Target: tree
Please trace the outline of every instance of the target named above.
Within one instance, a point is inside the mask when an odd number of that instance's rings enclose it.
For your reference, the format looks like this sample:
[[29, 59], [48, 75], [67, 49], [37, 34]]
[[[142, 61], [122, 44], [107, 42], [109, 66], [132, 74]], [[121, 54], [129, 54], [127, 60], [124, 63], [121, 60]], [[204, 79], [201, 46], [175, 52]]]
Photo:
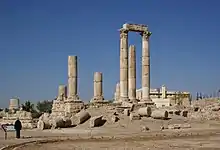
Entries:
[[27, 101], [23, 104], [22, 105], [22, 109], [25, 111], [30, 112], [34, 112], [35, 111], [34, 108], [34, 104], [32, 103], [28, 100], [29, 101]]
[[36, 106], [38, 110], [42, 113], [46, 112], [47, 113], [51, 113], [52, 109], [52, 107], [53, 101], [43, 100], [45, 101], [42, 101], [38, 102]]

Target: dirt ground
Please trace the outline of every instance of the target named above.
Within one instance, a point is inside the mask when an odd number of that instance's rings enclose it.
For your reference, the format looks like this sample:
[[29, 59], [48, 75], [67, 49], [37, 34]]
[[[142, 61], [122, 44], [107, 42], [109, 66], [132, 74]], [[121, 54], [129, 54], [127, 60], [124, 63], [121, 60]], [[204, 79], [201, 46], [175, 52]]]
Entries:
[[[84, 149], [89, 150], [119, 150], [123, 149], [132, 150], [145, 150], [149, 149], [156, 150], [165, 149], [163, 150], [176, 149], [183, 149], [185, 150], [190, 149], [205, 150], [220, 149], [220, 123], [219, 119], [215, 120], [210, 119], [206, 120], [196, 119], [190, 119], [190, 117], [184, 117], [177, 115], [171, 116], [169, 120], [161, 120], [144, 117], [140, 120], [136, 120], [130, 121], [129, 117], [123, 114], [119, 114], [120, 121], [116, 122], [111, 122], [111, 116], [115, 110], [103, 108], [93, 108], [86, 110], [90, 113], [92, 117], [102, 114], [104, 119], [106, 119], [106, 123], [102, 127], [89, 128], [89, 121], [72, 128], [50, 129], [41, 131], [36, 129], [30, 130], [25, 130], [21, 131], [22, 139], [15, 139], [15, 133], [8, 133], [8, 139], [4, 141], [4, 133], [0, 131], [0, 147], [36, 140], [47, 140], [58, 139], [60, 141], [43, 143], [34, 143], [21, 146], [13, 149], [22, 150], [35, 150], [40, 149], [45, 150], [49, 149], [52, 150], [80, 150]], [[167, 127], [168, 125], [175, 124], [183, 124], [185, 123], [190, 124], [192, 128], [182, 129], [167, 129], [161, 130], [161, 126]], [[148, 127], [149, 131], [143, 131], [142, 126]], [[215, 114], [219, 113], [220, 111], [214, 111]], [[205, 109], [204, 113], [201, 111], [203, 114], [207, 112]]]
[[220, 136], [206, 136], [202, 137], [194, 138], [180, 139], [172, 139], [172, 143], [170, 139], [164, 140], [155, 140], [157, 141], [149, 140], [148, 141], [142, 140], [137, 140], [133, 139], [127, 140], [118, 140], [120, 141], [115, 140], [101, 141], [97, 140], [89, 141], [90, 140], [84, 141], [76, 141], [78, 142], [68, 141], [55, 143], [39, 144], [33, 144], [26, 146], [18, 148], [16, 149], [19, 150], [36, 150], [40, 149], [45, 150], [51, 149], [56, 150], [64, 150], [62, 149], [69, 150], [102, 150], [106, 149], [117, 150], [148, 150], [146, 149], [153, 150], [168, 150], [172, 149], [177, 150], [185, 150], [189, 149], [200, 150], [209, 150], [220, 149], [219, 146], [220, 146], [219, 139], [220, 141]]
[[[46, 150], [50, 149], [57, 150], [65, 149], [66, 150], [80, 150], [84, 149], [89, 150], [106, 150], [104, 149], [117, 150], [125, 149], [130, 150], [140, 150], [153, 149], [157, 150], [163, 149], [167, 150], [172, 149], [196, 149], [201, 150], [220, 149], [220, 142], [219, 144], [220, 136], [220, 129], [219, 122], [215, 121], [210, 121], [202, 123], [201, 126], [203, 128], [198, 128], [197, 122], [194, 124], [195, 128], [185, 129], [179, 129], [175, 130], [169, 129], [163, 131], [157, 130], [151, 130], [144, 132], [139, 131], [141, 130], [132, 130], [133, 126], [129, 129], [121, 127], [119, 128], [105, 128], [101, 127], [92, 129], [92, 133], [90, 129], [71, 128], [56, 130], [48, 130], [40, 131], [36, 129], [32, 130], [26, 130], [22, 131], [22, 139], [14, 139], [14, 133], [9, 133], [7, 140], [4, 140], [3, 132], [1, 132], [0, 146], [3, 147], [3, 146], [21, 143], [28, 141], [38, 140], [45, 139], [60, 139], [64, 138], [66, 140], [53, 143], [39, 143], [29, 144], [16, 148], [18, 150], [35, 150], [39, 149]], [[137, 120], [135, 124], [139, 124]]]

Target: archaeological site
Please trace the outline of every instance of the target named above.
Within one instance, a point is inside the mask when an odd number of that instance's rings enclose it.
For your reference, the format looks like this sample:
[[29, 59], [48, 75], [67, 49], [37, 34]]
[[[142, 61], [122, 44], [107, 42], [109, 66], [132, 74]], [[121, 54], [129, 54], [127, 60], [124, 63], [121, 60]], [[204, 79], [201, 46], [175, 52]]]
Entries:
[[[93, 89], [93, 97], [87, 102], [82, 101], [78, 93], [78, 57], [84, 56], [68, 56], [68, 78], [67, 85], [57, 85], [57, 96], [52, 102], [51, 112], [43, 113], [38, 117], [33, 117], [32, 113], [20, 106], [19, 99], [14, 98], [10, 100], [9, 111], [3, 110], [1, 113], [1, 125], [13, 125], [17, 118], [22, 122], [21, 140], [15, 139], [13, 130], [7, 133], [8, 138], [4, 140], [4, 132], [2, 131], [0, 144], [3, 150], [10, 150], [14, 149], [19, 150], [52, 149], [56, 150], [61, 149], [67, 150], [80, 149], [89, 149], [93, 150], [106, 149], [118, 150], [125, 149], [133, 150], [164, 149], [219, 149], [219, 142], [220, 138], [218, 135], [220, 127], [220, 103], [217, 97], [210, 98], [199, 100], [193, 100], [190, 92], [182, 91], [171, 91], [163, 84], [160, 89], [153, 89], [150, 84], [150, 49], [149, 42], [152, 34], [147, 25], [137, 24], [131, 24], [125, 23], [121, 28], [119, 32], [120, 36], [120, 73], [118, 82], [115, 86], [115, 91], [113, 101], [106, 100], [103, 91], [103, 85], [105, 74], [104, 72], [94, 72]], [[136, 51], [138, 51], [135, 45], [128, 45], [128, 36], [129, 32], [135, 32], [140, 33], [142, 44], [141, 80], [142, 84], [140, 89], [137, 89], [136, 82]]]

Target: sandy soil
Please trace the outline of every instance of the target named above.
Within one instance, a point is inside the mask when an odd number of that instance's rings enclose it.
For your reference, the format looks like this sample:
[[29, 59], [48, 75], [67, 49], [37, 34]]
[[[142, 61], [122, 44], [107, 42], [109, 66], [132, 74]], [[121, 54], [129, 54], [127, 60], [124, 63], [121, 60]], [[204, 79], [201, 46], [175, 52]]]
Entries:
[[[90, 109], [86, 110], [93, 116], [102, 114], [106, 122], [102, 127], [89, 128], [89, 121], [86, 122], [73, 128], [58, 129], [52, 130], [46, 130], [40, 131], [36, 129], [32, 130], [24, 130], [21, 132], [22, 138], [20, 139], [15, 139], [15, 133], [8, 133], [8, 139], [4, 141], [4, 133], [0, 131], [0, 147], [24, 142], [29, 141], [47, 139], [57, 139], [64, 138], [65, 140], [54, 143], [40, 143], [30, 144], [14, 149], [21, 150], [34, 150], [40, 149], [44, 150], [51, 149], [56, 150], [63, 149], [67, 150], [82, 149], [94, 150], [109, 149], [113, 150], [128, 149], [140, 150], [153, 149], [163, 149], [167, 150], [172, 149], [194, 149], [203, 150], [220, 149], [220, 128], [220, 122], [217, 120], [197, 120], [179, 116], [172, 116], [170, 120], [158, 120], [144, 117], [140, 120], [130, 121], [128, 116], [121, 114], [120, 113], [118, 117], [121, 119], [117, 122], [111, 122], [111, 116], [115, 110], [110, 110], [103, 108]], [[187, 129], [168, 129], [161, 131], [161, 126], [167, 126], [170, 124], [182, 124], [187, 123], [191, 125], [191, 128]], [[144, 126], [148, 127], [151, 130], [143, 132], [140, 128]]]
[[102, 141], [96, 140], [78, 141], [76, 142], [72, 141], [68, 141], [56, 143], [42, 144], [33, 144], [26, 146], [18, 148], [16, 149], [19, 150], [39, 150], [37, 149], [46, 150], [50, 149], [57, 150], [78, 150], [82, 149], [89, 150], [102, 150], [106, 149], [117, 150], [148, 150], [146, 149], [155, 150], [168, 150], [172, 149], [185, 150], [189, 149], [200, 150], [208, 150], [219, 149], [220, 145], [219, 140], [220, 140], [220, 136], [202, 136], [204, 137], [194, 138], [190, 138], [184, 139], [180, 138], [174, 139], [172, 141], [168, 139], [166, 140], [158, 140], [154, 141], [150, 140], [147, 141], [143, 140], [136, 140], [132, 139], [128, 140], [118, 140], [120, 141], [114, 140]]

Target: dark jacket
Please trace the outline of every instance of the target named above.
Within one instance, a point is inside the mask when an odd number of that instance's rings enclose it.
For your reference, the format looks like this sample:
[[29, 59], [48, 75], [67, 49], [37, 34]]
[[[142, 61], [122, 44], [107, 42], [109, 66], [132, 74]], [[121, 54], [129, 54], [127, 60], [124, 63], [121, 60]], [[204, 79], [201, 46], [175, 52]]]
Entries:
[[21, 120], [16, 120], [15, 125], [14, 126], [15, 130], [21, 130], [22, 129], [22, 125], [20, 121]]

